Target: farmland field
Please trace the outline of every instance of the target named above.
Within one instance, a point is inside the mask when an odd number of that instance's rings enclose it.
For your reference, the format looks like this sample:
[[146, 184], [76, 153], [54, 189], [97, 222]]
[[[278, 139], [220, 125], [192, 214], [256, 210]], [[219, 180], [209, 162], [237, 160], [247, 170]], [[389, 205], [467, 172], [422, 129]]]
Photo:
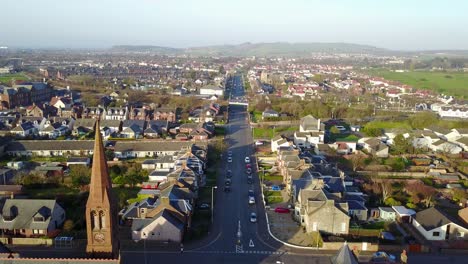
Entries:
[[382, 77], [388, 80], [398, 81], [416, 88], [437, 91], [435, 92], [451, 95], [462, 98], [468, 99], [468, 73], [460, 72], [435, 72], [423, 71], [401, 72], [395, 72], [383, 69], [369, 70], [369, 74]]

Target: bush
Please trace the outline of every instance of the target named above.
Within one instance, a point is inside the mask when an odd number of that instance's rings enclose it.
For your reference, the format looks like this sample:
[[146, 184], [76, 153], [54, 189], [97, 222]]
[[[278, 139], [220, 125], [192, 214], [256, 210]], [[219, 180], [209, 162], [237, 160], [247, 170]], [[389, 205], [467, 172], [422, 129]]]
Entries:
[[63, 230], [67, 232], [69, 232], [73, 230], [74, 224], [73, 220], [69, 219], [68, 219], [64, 222], [63, 226]]
[[398, 201], [391, 197], [389, 199], [388, 197], [385, 201], [385, 204], [388, 206], [397, 206], [401, 205], [401, 202]]
[[410, 209], [415, 209], [417, 206], [413, 203], [406, 203], [406, 207]]

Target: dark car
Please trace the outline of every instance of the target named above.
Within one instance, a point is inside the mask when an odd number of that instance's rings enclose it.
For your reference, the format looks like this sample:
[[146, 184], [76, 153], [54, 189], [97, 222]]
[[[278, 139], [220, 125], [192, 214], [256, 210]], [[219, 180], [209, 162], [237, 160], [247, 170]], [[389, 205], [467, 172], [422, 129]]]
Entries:
[[232, 176], [232, 171], [231, 170], [227, 170], [226, 172], [226, 176], [227, 178], [231, 178]]
[[200, 204], [198, 208], [201, 209], [209, 209], [210, 207], [211, 206], [207, 203], [204, 203]]
[[247, 174], [251, 174], [252, 173], [252, 169], [251, 168], [247, 168], [246, 171]]
[[254, 195], [254, 190], [249, 190], [248, 192], [248, 196], [251, 197], [255, 196]]
[[224, 192], [230, 192], [231, 191], [231, 187], [229, 186], [225, 186], [224, 188]]
[[226, 180], [225, 178], [225, 186], [227, 186], [231, 185], [231, 179], [227, 178]]

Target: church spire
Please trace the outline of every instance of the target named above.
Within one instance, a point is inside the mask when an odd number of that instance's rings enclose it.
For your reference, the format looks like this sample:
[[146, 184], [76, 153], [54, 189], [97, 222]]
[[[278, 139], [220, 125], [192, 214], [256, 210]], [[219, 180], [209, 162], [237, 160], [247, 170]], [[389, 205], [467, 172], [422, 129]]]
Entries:
[[95, 125], [95, 138], [93, 156], [91, 177], [90, 186], [90, 199], [91, 197], [95, 200], [99, 201], [104, 202], [108, 195], [106, 195], [105, 191], [111, 188], [111, 184], [108, 172], [107, 163], [105, 156], [105, 152], [103, 144], [102, 136], [100, 130], [100, 122], [98, 118]]
[[93, 257], [108, 258], [116, 258], [118, 254], [118, 241], [117, 234], [118, 230], [117, 215], [117, 205], [112, 194], [112, 187], [108, 171], [102, 137], [100, 130], [100, 122], [98, 118], [95, 127], [95, 138], [89, 195], [86, 207], [87, 243], [86, 251]]

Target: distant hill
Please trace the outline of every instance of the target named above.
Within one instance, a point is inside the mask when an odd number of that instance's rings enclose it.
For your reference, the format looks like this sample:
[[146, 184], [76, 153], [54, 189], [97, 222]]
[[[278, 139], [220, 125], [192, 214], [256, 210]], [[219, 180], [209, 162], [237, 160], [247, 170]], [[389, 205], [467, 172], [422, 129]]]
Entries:
[[243, 56], [304, 56], [319, 52], [328, 53], [385, 53], [387, 50], [371, 46], [345, 43], [295, 43], [278, 42], [274, 43], [245, 43], [237, 45], [233, 45], [211, 46], [190, 48], [186, 49], [186, 53], [197, 55], [208, 54], [206, 55]]
[[170, 54], [175, 54], [180, 53], [183, 51], [181, 49], [166, 47], [157, 46], [145, 45], [144, 46], [138, 45], [116, 45], [118, 46], [114, 46], [109, 50], [112, 52], [118, 52], [149, 53], [154, 53], [163, 55]]
[[123, 45], [111, 47], [110, 51], [117, 52], [150, 52], [160, 54], [184, 54], [198, 56], [306, 56], [316, 52], [331, 53], [361, 53], [380, 54], [392, 52], [384, 49], [366, 45], [343, 43], [295, 43], [277, 42], [275, 43], [245, 43], [237, 45], [221, 45], [215, 46], [193, 47], [184, 49], [180, 49], [154, 46], [141, 46]]

